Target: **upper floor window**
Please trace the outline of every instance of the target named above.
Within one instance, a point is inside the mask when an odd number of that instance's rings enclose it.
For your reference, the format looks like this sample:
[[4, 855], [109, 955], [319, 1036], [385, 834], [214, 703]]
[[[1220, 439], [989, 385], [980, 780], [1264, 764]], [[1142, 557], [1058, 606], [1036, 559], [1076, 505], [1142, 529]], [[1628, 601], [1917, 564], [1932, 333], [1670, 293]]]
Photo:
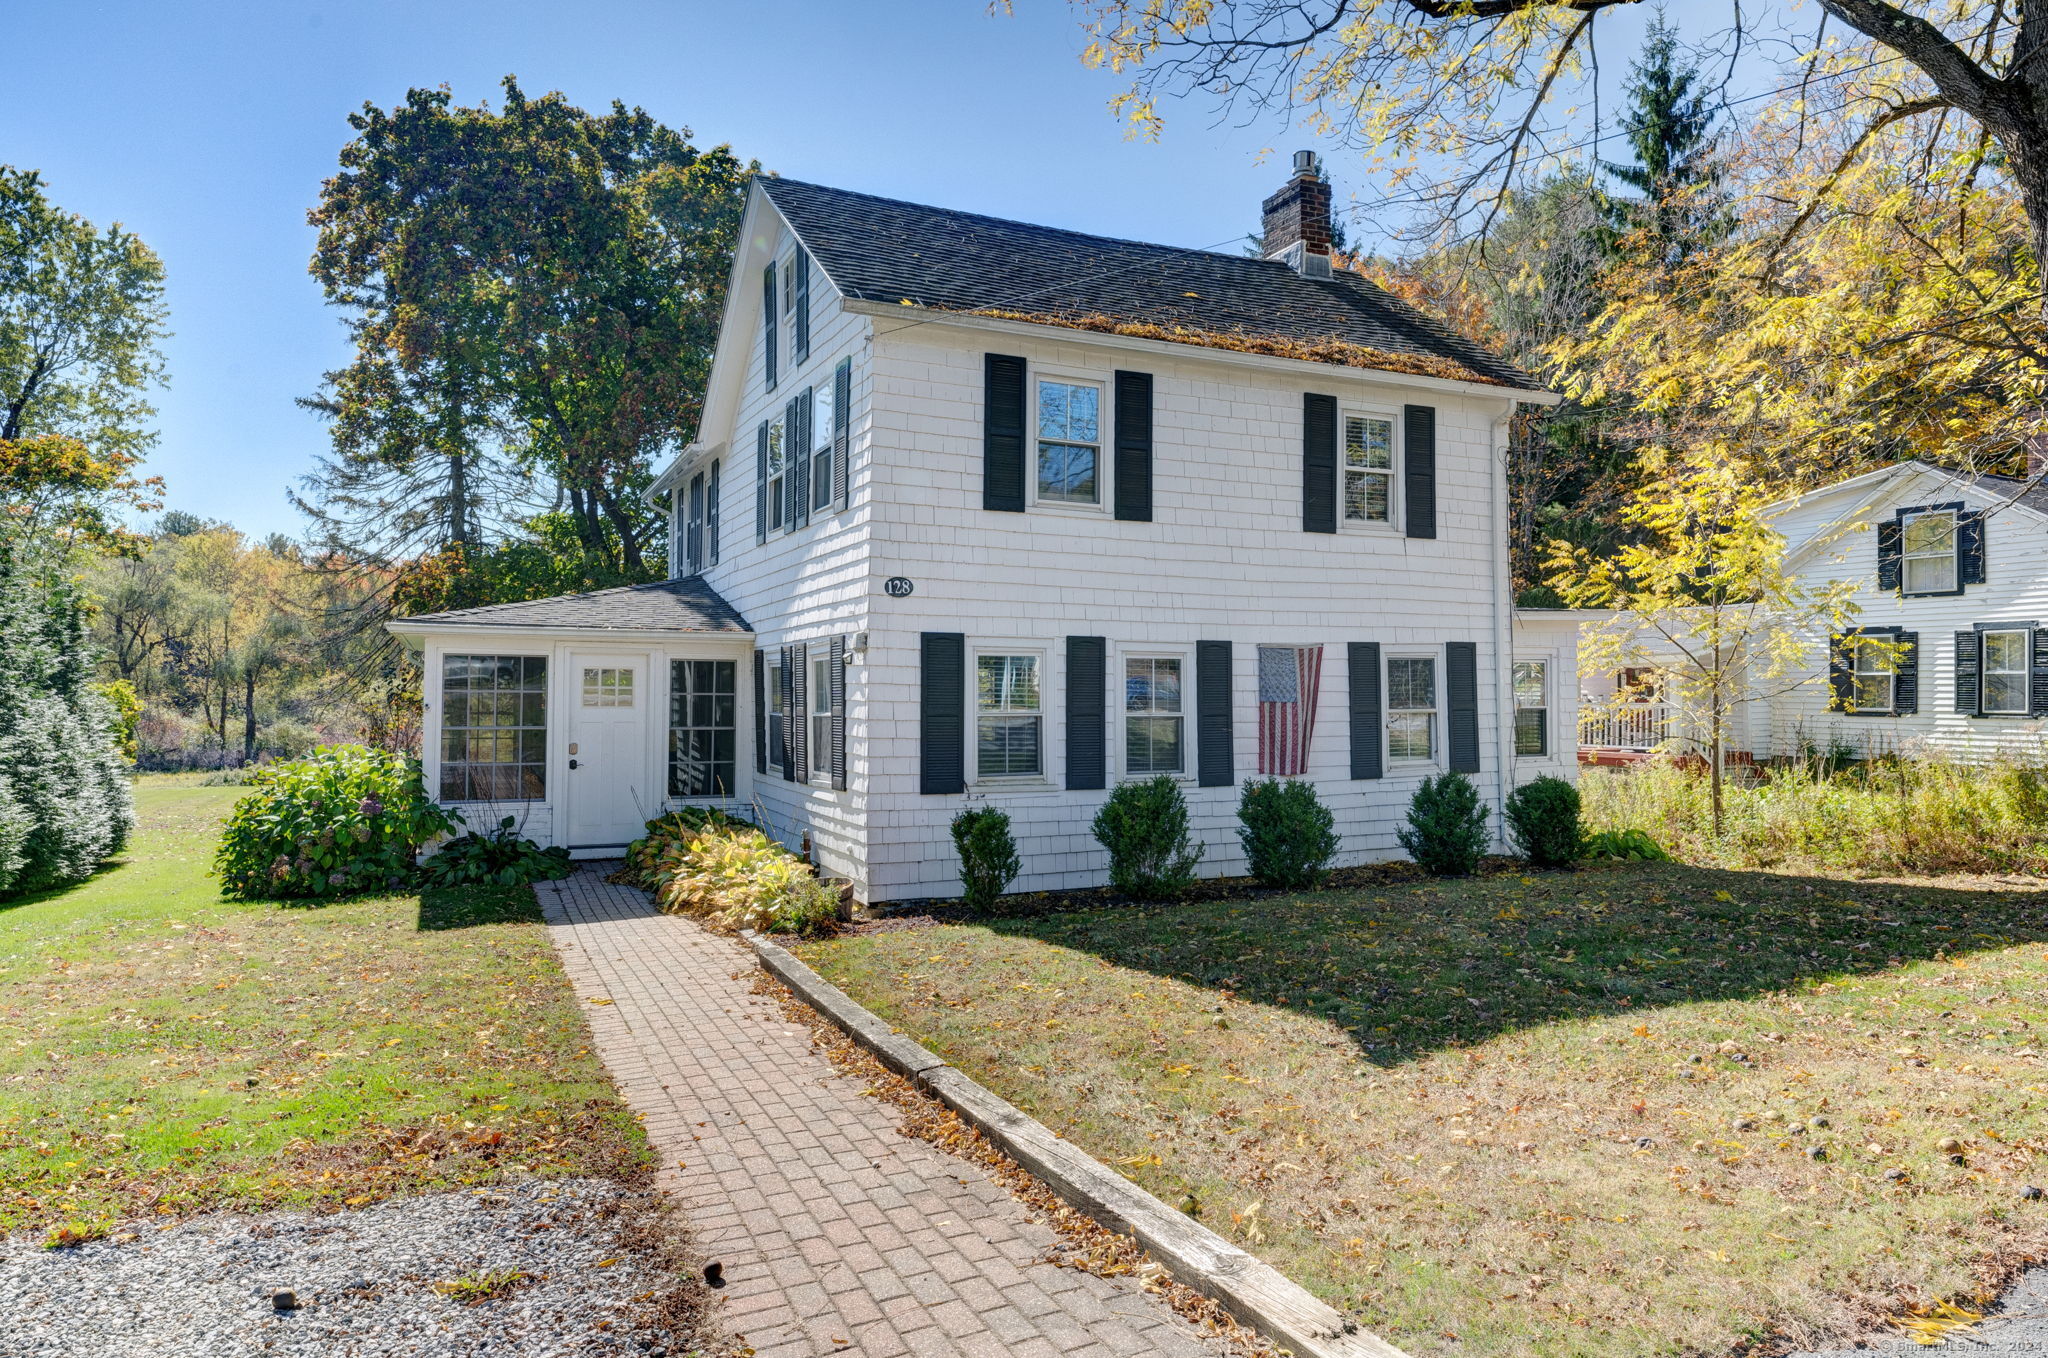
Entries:
[[2030, 709], [2030, 632], [2024, 629], [1986, 630], [1980, 634], [1982, 653], [1982, 679], [1981, 710], [1988, 714], [2027, 714]]
[[1034, 654], [984, 654], [977, 657], [976, 716], [976, 777], [982, 779], [1041, 775], [1043, 771], [1039, 657]]
[[1346, 522], [1378, 524], [1391, 523], [1394, 456], [1394, 420], [1389, 415], [1347, 414], [1344, 419], [1342, 506]]
[[1093, 384], [1041, 379], [1038, 384], [1037, 500], [1044, 503], [1098, 505], [1102, 502], [1100, 482], [1100, 422], [1101, 388]]
[[764, 700], [768, 757], [769, 764], [779, 773], [787, 766], [789, 745], [784, 725], [784, 670], [773, 654], [765, 655], [765, 693]]
[[1903, 521], [1901, 535], [1901, 577], [1904, 594], [1930, 594], [1953, 593], [1958, 587], [1957, 525], [1954, 510], [1938, 510], [1909, 515]]
[[1391, 760], [1428, 761], [1435, 758], [1435, 722], [1437, 707], [1435, 658], [1427, 656], [1393, 656], [1387, 661], [1388, 733], [1388, 755]]
[[1513, 666], [1512, 683], [1515, 706], [1514, 729], [1514, 753], [1520, 757], [1542, 757], [1548, 755], [1548, 666], [1546, 661], [1517, 661]]
[[810, 480], [811, 506], [812, 510], [826, 510], [830, 508], [833, 488], [832, 463], [835, 428], [834, 393], [835, 383], [823, 382], [816, 389], [812, 433]]
[[1178, 657], [1130, 657], [1125, 660], [1125, 771], [1130, 774], [1178, 774], [1184, 770], [1182, 658]]
[[701, 573], [704, 563], [704, 551], [706, 496], [705, 476], [701, 472], [692, 478], [688, 493], [688, 516], [685, 534], [685, 560], [688, 574]]
[[784, 528], [786, 505], [785, 484], [787, 453], [784, 436], [784, 422], [779, 419], [768, 423], [768, 445], [767, 464], [768, 478], [767, 501], [770, 529]]
[[709, 469], [706, 496], [705, 533], [705, 556], [709, 564], [717, 564], [720, 555], [721, 487], [721, 461], [714, 460]]

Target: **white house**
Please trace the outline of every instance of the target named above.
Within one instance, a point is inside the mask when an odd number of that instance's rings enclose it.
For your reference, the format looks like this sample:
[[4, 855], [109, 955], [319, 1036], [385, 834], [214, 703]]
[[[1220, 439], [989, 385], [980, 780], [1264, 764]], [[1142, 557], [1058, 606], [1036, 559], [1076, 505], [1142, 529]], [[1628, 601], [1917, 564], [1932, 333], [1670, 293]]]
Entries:
[[1311, 777], [1336, 815], [1346, 863], [1398, 855], [1394, 830], [1419, 779], [1443, 768], [1471, 772], [1495, 807], [1517, 780], [1575, 769], [1575, 622], [1512, 608], [1506, 547], [1505, 435], [1517, 403], [1553, 401], [1527, 377], [1330, 260], [1328, 188], [1308, 155], [1265, 207], [1265, 259], [1106, 239], [767, 177], [752, 186], [699, 436], [662, 474], [652, 492], [672, 510], [674, 579], [657, 585], [409, 618], [390, 625], [424, 650], [426, 776], [448, 804], [522, 816], [529, 834], [588, 856], [615, 854], [660, 809], [698, 799], [737, 803], [867, 902], [949, 895], [959, 890], [949, 821], [966, 804], [995, 804], [1012, 816], [1028, 891], [1098, 884], [1107, 863], [1088, 826], [1117, 781], [1166, 773], [1184, 781], [1207, 873], [1238, 872], [1237, 785], [1266, 768]]
[[[2026, 479], [1961, 474], [1911, 460], [1805, 493], [1766, 511], [1786, 540], [1786, 570], [1813, 590], [1841, 581], [1855, 582], [1856, 624], [1841, 635], [1812, 637], [1804, 681], [1749, 695], [1735, 714], [1728, 747], [1763, 759], [1835, 750], [1867, 755], [1935, 749], [1966, 758], [2048, 756], [2048, 490], [2038, 484], [2039, 467]], [[1588, 712], [1581, 735], [1589, 749], [1674, 734], [1646, 681], [1641, 706], [1609, 707], [1617, 676], [1586, 674]]]

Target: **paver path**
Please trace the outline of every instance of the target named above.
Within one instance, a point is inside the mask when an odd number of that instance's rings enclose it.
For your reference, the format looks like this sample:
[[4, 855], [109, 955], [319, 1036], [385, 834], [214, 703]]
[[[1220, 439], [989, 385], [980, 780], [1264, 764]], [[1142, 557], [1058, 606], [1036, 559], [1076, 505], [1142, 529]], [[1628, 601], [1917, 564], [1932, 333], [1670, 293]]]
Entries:
[[840, 1074], [769, 1001], [748, 991], [754, 960], [739, 944], [653, 910], [644, 892], [603, 882], [603, 865], [585, 866], [563, 882], [536, 884], [553, 936], [578, 994], [612, 1003], [585, 1006], [601, 1055], [662, 1157], [661, 1185], [683, 1207], [700, 1248], [724, 1265], [723, 1319], [763, 1358], [810, 1358], [814, 1355], [1028, 1355], [1032, 1358], [1111, 1358], [1122, 1355], [1216, 1358], [1222, 1349], [1139, 1287], [1040, 1262], [1056, 1238], [977, 1167], [896, 1132], [897, 1112]]

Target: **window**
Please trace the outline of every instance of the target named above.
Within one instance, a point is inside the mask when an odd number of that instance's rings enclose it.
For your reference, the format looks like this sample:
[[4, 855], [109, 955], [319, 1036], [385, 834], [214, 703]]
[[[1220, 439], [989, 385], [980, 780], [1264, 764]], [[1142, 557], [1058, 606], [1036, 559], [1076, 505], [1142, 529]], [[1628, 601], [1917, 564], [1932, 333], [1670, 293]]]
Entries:
[[685, 537], [685, 556], [688, 574], [697, 574], [703, 569], [704, 530], [705, 524], [705, 477], [700, 473], [691, 479], [688, 495], [688, 519]]
[[1041, 713], [1039, 683], [1039, 658], [1034, 655], [980, 655], [977, 660], [977, 692], [976, 759], [977, 777], [982, 779], [1041, 775], [1042, 771]]
[[1393, 760], [1426, 761], [1435, 758], [1435, 721], [1436, 713], [1435, 662], [1434, 657], [1396, 656], [1388, 659], [1388, 755]]
[[1907, 594], [1934, 594], [1956, 592], [1958, 576], [1956, 516], [1951, 509], [1910, 515], [1904, 520], [1901, 539], [1902, 591]]
[[717, 564], [720, 555], [719, 540], [721, 508], [721, 461], [714, 461], [709, 470], [706, 503], [706, 556], [709, 564]]
[[1515, 705], [1514, 750], [1518, 757], [1542, 757], [1548, 754], [1547, 661], [1520, 661], [1513, 665], [1512, 682]]
[[587, 667], [582, 670], [582, 707], [616, 707], [629, 708], [633, 706], [634, 671], [629, 668]]
[[1849, 704], [1850, 711], [1868, 713], [1889, 713], [1894, 710], [1897, 652], [1889, 637], [1853, 637], [1845, 638], [1851, 680]]
[[770, 529], [779, 529], [784, 526], [785, 514], [784, 480], [787, 468], [783, 441], [784, 429], [782, 420], [774, 420], [768, 424], [768, 484], [767, 497]]
[[1094, 505], [1101, 503], [1098, 473], [1100, 442], [1099, 418], [1100, 388], [1092, 385], [1042, 379], [1038, 385], [1038, 460], [1037, 497], [1041, 502]]
[[539, 800], [545, 796], [547, 659], [536, 656], [447, 655], [443, 658], [440, 799], [444, 801], [492, 801]]
[[1390, 523], [1394, 450], [1394, 421], [1388, 417], [1348, 414], [1345, 420], [1345, 438], [1342, 488], [1344, 516], [1348, 522]]
[[2030, 708], [2030, 636], [2026, 629], [1988, 630], [1981, 633], [1982, 661], [1981, 710], [1986, 713], [2007, 714], [2026, 714]]
[[814, 777], [829, 777], [832, 741], [831, 667], [829, 653], [811, 658], [808, 697], [810, 727], [810, 760]]
[[829, 510], [832, 494], [832, 464], [834, 433], [833, 383], [821, 383], [816, 390], [815, 412], [812, 423], [812, 440], [815, 446], [812, 451], [811, 480], [812, 508], [816, 510]]
[[720, 797], [733, 795], [736, 751], [736, 663], [731, 661], [675, 660], [671, 664], [668, 792], [671, 797]]
[[788, 745], [784, 729], [783, 706], [784, 687], [782, 666], [775, 654], [764, 655], [766, 719], [768, 763], [779, 772], [785, 767]]
[[1125, 661], [1125, 770], [1131, 774], [1179, 774], [1184, 768], [1182, 659], [1175, 657], [1130, 657]]

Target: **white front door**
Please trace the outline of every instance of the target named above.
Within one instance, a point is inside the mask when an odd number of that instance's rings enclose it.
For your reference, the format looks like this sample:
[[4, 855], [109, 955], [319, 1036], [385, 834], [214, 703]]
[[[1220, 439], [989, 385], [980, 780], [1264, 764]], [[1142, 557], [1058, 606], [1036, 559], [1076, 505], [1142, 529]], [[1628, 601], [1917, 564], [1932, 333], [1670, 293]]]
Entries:
[[570, 707], [568, 773], [568, 845], [571, 849], [624, 845], [642, 835], [645, 821], [660, 811], [659, 790], [651, 784], [649, 662], [645, 655], [577, 652], [572, 658], [569, 701]]

